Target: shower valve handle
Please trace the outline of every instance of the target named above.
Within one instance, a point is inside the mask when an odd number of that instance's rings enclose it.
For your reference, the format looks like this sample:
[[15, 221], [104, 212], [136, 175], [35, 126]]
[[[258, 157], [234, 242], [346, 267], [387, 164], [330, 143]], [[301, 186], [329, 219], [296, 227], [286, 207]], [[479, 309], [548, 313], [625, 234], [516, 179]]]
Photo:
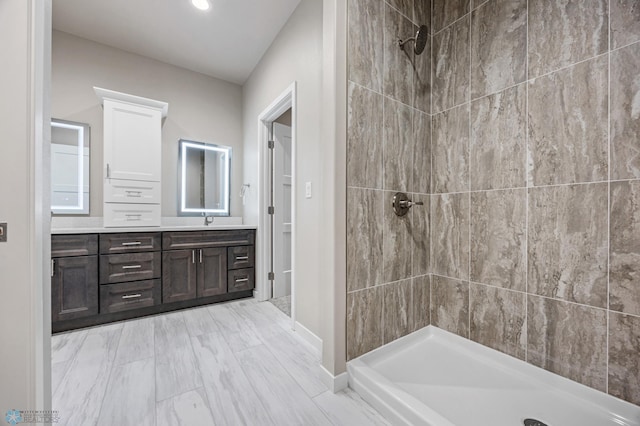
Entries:
[[414, 202], [408, 198], [407, 193], [399, 192], [394, 195], [393, 199], [392, 204], [394, 211], [397, 216], [402, 216], [406, 215], [410, 208], [415, 205], [424, 205], [423, 201]]

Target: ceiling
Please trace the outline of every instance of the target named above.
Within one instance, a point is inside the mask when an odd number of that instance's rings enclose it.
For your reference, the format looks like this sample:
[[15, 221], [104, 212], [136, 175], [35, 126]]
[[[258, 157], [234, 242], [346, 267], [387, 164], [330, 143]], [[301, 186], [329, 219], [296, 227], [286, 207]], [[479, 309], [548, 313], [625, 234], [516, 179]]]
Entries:
[[205, 12], [195, 9], [188, 0], [53, 0], [53, 28], [67, 33], [194, 71], [239, 84], [243, 84], [301, 0], [209, 0], [212, 7]]

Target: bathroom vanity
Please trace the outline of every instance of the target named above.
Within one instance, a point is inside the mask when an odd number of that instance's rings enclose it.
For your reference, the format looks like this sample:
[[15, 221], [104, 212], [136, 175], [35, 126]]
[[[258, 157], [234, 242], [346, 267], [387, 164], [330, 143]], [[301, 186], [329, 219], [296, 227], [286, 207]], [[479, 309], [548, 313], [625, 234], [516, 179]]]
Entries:
[[242, 226], [231, 226], [220, 229], [172, 227], [129, 229], [97, 228], [53, 230], [52, 239], [52, 276], [51, 281], [52, 319], [52, 331], [57, 332], [179, 309], [252, 296], [255, 285], [255, 228]]

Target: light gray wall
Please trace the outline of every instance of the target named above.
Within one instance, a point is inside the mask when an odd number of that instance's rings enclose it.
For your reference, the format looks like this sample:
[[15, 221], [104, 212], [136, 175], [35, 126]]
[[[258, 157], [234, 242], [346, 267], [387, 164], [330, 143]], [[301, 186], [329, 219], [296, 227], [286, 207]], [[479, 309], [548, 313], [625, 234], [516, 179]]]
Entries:
[[[295, 269], [296, 273], [296, 320], [318, 335], [320, 309], [318, 301], [322, 285], [320, 278], [320, 249], [322, 209], [321, 139], [322, 35], [322, 0], [303, 0], [263, 57], [243, 87], [244, 159], [244, 181], [251, 184], [251, 190], [247, 195], [244, 214], [245, 223], [257, 225], [259, 220], [259, 201], [258, 196], [259, 172], [258, 116], [282, 93], [295, 81], [297, 82], [297, 121], [296, 198], [297, 224]], [[305, 184], [312, 181], [314, 192], [313, 198], [305, 199]]]
[[0, 411], [3, 418], [8, 409], [29, 410], [50, 409], [50, 296], [48, 282], [49, 247], [48, 208], [49, 200], [45, 177], [48, 167], [41, 162], [48, 154], [49, 126], [44, 124], [48, 121], [48, 105], [44, 101], [48, 95], [48, 66], [49, 50], [44, 41], [50, 18], [50, 0], [3, 0], [0, 4], [0, 54], [4, 63], [0, 70], [0, 109], [2, 136], [0, 147], [0, 221], [9, 223], [8, 241], [0, 244], [0, 334], [4, 342], [0, 345]]
[[102, 196], [103, 192], [102, 169], [103, 154], [102, 150], [103, 128], [102, 108], [93, 90], [95, 86], [168, 102], [170, 111], [162, 126], [162, 175], [162, 216], [177, 216], [177, 186], [178, 142], [180, 138], [232, 146], [231, 216], [242, 216], [242, 203], [237, 195], [240, 191], [243, 164], [242, 117], [242, 92], [240, 86], [224, 81], [60, 32], [53, 31], [52, 83], [52, 117], [88, 123], [91, 127], [91, 216], [102, 216]]

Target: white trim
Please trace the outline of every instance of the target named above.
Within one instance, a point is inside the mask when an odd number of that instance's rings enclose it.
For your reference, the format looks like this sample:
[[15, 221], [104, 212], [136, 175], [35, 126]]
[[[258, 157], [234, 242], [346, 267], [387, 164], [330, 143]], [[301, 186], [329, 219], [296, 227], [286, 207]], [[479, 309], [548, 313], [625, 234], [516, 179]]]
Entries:
[[257, 233], [258, 246], [259, 250], [257, 270], [256, 289], [255, 293], [259, 301], [264, 301], [271, 298], [271, 291], [267, 277], [269, 265], [270, 242], [268, 233], [269, 227], [269, 217], [267, 210], [269, 199], [269, 180], [267, 175], [269, 171], [269, 155], [267, 145], [269, 134], [269, 125], [290, 108], [292, 109], [292, 175], [291, 179], [292, 191], [292, 213], [291, 236], [292, 240], [291, 261], [292, 265], [291, 278], [292, 287], [291, 308], [292, 329], [296, 327], [296, 290], [296, 228], [297, 224], [296, 217], [296, 197], [297, 189], [296, 180], [297, 172], [296, 168], [297, 148], [297, 84], [294, 80], [258, 117], [259, 170], [259, 225]]
[[168, 103], [166, 102], [156, 100], [120, 92], [93, 86], [93, 88], [96, 95], [103, 104], [106, 99], [137, 106], [141, 105], [150, 108], [160, 110], [163, 119], [168, 115]]
[[310, 344], [316, 352], [315, 356], [316, 354], [319, 358], [322, 354], [323, 340], [299, 322], [294, 322], [293, 331], [306, 342]]
[[341, 391], [347, 388], [349, 384], [349, 376], [347, 372], [344, 372], [334, 377], [324, 366], [320, 365], [321, 371], [320, 380], [327, 386], [331, 392], [336, 393]]

